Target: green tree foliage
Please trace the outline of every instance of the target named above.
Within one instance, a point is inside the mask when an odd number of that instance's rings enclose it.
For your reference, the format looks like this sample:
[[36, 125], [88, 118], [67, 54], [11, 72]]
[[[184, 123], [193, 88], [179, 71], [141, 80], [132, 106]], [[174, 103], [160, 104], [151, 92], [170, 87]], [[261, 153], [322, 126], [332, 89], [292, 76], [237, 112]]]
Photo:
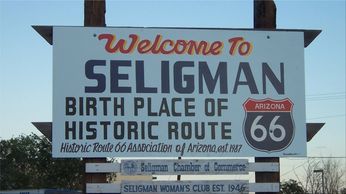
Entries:
[[52, 158], [51, 152], [52, 148], [51, 143], [45, 138], [32, 134], [28, 136], [21, 136], [7, 140], [1, 140], [0, 143], [0, 190], [17, 189], [55, 188], [76, 189], [80, 190], [82, 188], [83, 172], [83, 161], [79, 159], [62, 159]]
[[290, 179], [290, 180], [283, 182], [281, 186], [281, 192], [279, 193], [286, 194], [302, 194], [306, 193], [303, 188], [303, 187], [299, 185], [297, 181]]

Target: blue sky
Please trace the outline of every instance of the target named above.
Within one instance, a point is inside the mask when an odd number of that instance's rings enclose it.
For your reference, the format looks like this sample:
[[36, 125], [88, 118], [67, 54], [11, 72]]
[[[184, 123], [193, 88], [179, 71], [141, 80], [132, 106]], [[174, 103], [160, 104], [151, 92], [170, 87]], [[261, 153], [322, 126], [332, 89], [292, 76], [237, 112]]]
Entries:
[[[0, 0], [0, 121], [1, 139], [6, 139], [20, 135], [38, 131], [29, 123], [33, 121], [52, 121], [52, 47], [32, 29], [30, 25], [50, 25], [83, 26], [83, 8], [84, 4], [82, 0], [68, 1], [15, 1]], [[310, 46], [305, 49], [305, 76], [307, 122], [326, 122], [325, 126], [308, 145], [308, 156], [346, 156], [345, 141], [346, 137], [345, 128], [345, 1], [290, 1], [276, 1], [277, 11], [277, 28], [284, 29], [319, 29], [323, 31]], [[108, 26], [181, 27], [253, 28], [253, 1], [115, 1], [107, 0], [106, 22]], [[288, 171], [304, 161], [293, 162], [289, 161], [283, 161]]]

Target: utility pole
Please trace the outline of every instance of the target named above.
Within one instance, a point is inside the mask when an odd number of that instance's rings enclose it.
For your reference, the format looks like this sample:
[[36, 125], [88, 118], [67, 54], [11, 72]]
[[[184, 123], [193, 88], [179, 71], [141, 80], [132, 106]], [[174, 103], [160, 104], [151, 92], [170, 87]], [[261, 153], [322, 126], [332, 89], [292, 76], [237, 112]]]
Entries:
[[[276, 6], [273, 0], [254, 0], [254, 28], [257, 29], [276, 29]], [[255, 175], [255, 182], [258, 183], [280, 183], [280, 169], [279, 172], [256, 172]], [[280, 164], [280, 160], [279, 157], [255, 157], [255, 163], [266, 162], [276, 163]], [[256, 192], [256, 194], [266, 194], [269, 192]]]
[[[87, 27], [104, 27], [106, 26], [105, 19], [106, 6], [105, 5], [105, 0], [84, 0], [84, 26]], [[85, 168], [84, 170], [84, 180], [83, 193], [86, 193], [86, 183], [105, 183], [107, 182], [107, 178], [105, 173], [95, 173], [91, 174], [89, 173], [85, 173]], [[86, 163], [106, 163], [106, 158], [83, 158], [84, 164], [84, 169]]]

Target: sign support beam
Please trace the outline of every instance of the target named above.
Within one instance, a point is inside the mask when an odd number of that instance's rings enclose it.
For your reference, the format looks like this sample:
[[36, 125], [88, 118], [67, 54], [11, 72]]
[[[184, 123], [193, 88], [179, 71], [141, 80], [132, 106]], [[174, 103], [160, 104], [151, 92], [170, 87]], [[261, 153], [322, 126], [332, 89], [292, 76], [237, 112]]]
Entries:
[[[91, 26], [104, 27], [106, 26], [105, 19], [105, 15], [106, 9], [105, 0], [85, 0], [84, 3], [84, 26]], [[83, 193], [86, 193], [86, 187], [87, 183], [107, 183], [107, 180], [106, 173], [84, 173], [84, 178]], [[83, 158], [83, 162], [86, 164], [87, 163], [105, 163], [107, 162], [106, 158]]]
[[[259, 30], [272, 31], [292, 31], [292, 32], [296, 31], [303, 32], [304, 34], [304, 46], [305, 48], [309, 46], [316, 38], [321, 32], [321, 30], [300, 29], [265, 29], [257, 28], [253, 29], [239, 28], [205, 28], [208, 29], [229, 30], [254, 30], [261, 31]], [[53, 26], [35, 25], [33, 25], [34, 30], [39, 34], [46, 40], [48, 44], [53, 45]], [[178, 29], [194, 29], [192, 28], [182, 27]], [[154, 29], [156, 27], [144, 27], [147, 29], [153, 28]], [[163, 28], [170, 29], [169, 27], [161, 27]]]
[[[32, 122], [32, 123], [45, 137], [49, 139], [49, 141], [52, 141], [52, 122]], [[326, 123], [306, 123], [307, 138], [307, 142], [311, 141], [312, 139], [317, 133], [324, 125]]]
[[[254, 0], [254, 28], [265, 29], [276, 29], [276, 6], [273, 0]], [[262, 183], [266, 182], [271, 183], [280, 183], [280, 170], [277, 172], [255, 172], [255, 182], [258, 183]], [[255, 157], [255, 162], [267, 162], [278, 163], [279, 166], [280, 164], [280, 158], [278, 157], [270, 157], [266, 158], [262, 157]], [[256, 192], [256, 194], [265, 194], [268, 192]]]

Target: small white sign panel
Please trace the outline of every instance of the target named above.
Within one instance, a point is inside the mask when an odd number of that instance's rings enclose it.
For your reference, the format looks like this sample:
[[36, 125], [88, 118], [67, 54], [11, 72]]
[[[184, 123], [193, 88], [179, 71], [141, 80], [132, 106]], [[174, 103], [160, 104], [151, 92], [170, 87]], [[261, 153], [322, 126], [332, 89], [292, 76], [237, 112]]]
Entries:
[[122, 160], [121, 165], [121, 171], [123, 175], [150, 175], [154, 174], [159, 175], [170, 175], [177, 174], [175, 175], [194, 174], [248, 174], [249, 170], [249, 165], [248, 160], [244, 159], [235, 159], [231, 160], [164, 160]]
[[208, 29], [136, 28], [53, 27], [53, 157], [175, 157], [179, 156], [198, 157], [256, 157], [306, 156], [305, 102], [304, 91], [304, 41], [303, 32], [291, 31], [267, 31]]
[[135, 194], [139, 193], [143, 194], [162, 193], [176, 193], [178, 194], [201, 193], [205, 194], [218, 193], [239, 194], [249, 192], [249, 182], [244, 180], [236, 180], [232, 181], [142, 181], [144, 182], [136, 181], [122, 181], [121, 186], [121, 193]]

